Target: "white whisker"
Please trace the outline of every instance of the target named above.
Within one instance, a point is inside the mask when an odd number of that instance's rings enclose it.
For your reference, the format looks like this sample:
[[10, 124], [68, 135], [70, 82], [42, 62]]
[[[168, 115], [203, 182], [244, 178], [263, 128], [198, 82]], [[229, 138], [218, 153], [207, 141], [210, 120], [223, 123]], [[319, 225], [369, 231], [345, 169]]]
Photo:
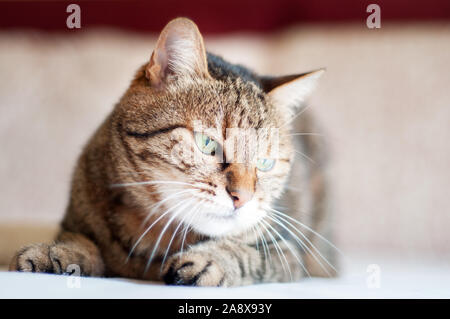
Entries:
[[[307, 275], [310, 277], [310, 275], [300, 258], [297, 255], [295, 251], [291, 248], [289, 244], [281, 234], [273, 227], [268, 222], [264, 221], [263, 222], [271, 229], [272, 229], [275, 234], [282, 240], [289, 250], [293, 255], [299, 263]], [[292, 280], [292, 273], [291, 275], [291, 282]]]
[[130, 251], [126, 260], [127, 263], [128, 261], [131, 256], [133, 252], [140, 242], [147, 234], [157, 222], [161, 220], [162, 218], [168, 214], [174, 209], [177, 207], [179, 207], [183, 202], [183, 201], [176, 204], [167, 210], [156, 219], [143, 233], [138, 239]]
[[[331, 275], [324, 265], [322, 263], [317, 257], [314, 253], [302, 240], [280, 221], [277, 216], [272, 214], [272, 216], [268, 216], [270, 219], [285, 229], [293, 238], [300, 246], [305, 252], [309, 252], [313, 257], [316, 261], [329, 276], [331, 276]], [[307, 240], [309, 244], [313, 247], [314, 250], [316, 250], [320, 257], [325, 260], [325, 261], [331, 268], [337, 272], [337, 271], [320, 252], [309, 240], [305, 235], [291, 224], [287, 222], [292, 227], [299, 232], [302, 237]]]
[[197, 208], [197, 207], [201, 205], [203, 201], [200, 201], [200, 202], [194, 205], [183, 217], [174, 231], [166, 250], [161, 264], [161, 270], [162, 270], [170, 248], [173, 241], [179, 229], [187, 217], [194, 212]]
[[119, 183], [120, 184], [111, 184], [110, 187], [121, 187], [134, 186], [149, 185], [168, 184], [185, 185], [192, 186], [196, 186], [196, 185], [189, 183], [174, 181], [143, 181], [141, 182]]
[[[255, 227], [257, 225], [252, 226], [249, 230], [250, 232], [250, 229], [253, 233], [254, 237], [256, 240], [255, 244], [255, 248], [258, 252], [258, 254], [260, 254], [259, 243], [259, 238], [256, 232]], [[248, 234], [246, 232], [246, 238], [248, 238]]]
[[182, 200], [183, 205], [174, 213], [161, 231], [159, 236], [158, 237], [151, 254], [146, 266], [145, 271], [147, 271], [150, 266], [151, 263], [157, 250], [162, 239], [165, 233], [175, 218], [180, 214], [185, 207], [191, 203], [194, 199], [190, 198], [183, 201]]
[[148, 220], [161, 205], [171, 199], [178, 197], [183, 194], [188, 193], [194, 193], [195, 191], [196, 190], [189, 189], [187, 190], [185, 190], [177, 192], [168, 196], [162, 200], [159, 201], [151, 205], [149, 208], [152, 208], [150, 212], [147, 216], [144, 221], [145, 224]]
[[344, 254], [332, 243], [320, 234], [311, 228], [295, 219], [288, 215], [272, 208], [268, 206], [265, 207], [270, 210], [276, 214], [278, 214], [288, 219], [302, 227], [308, 230], [317, 236], [328, 244], [333, 248], [339, 253], [342, 255]]
[[305, 106], [302, 110], [292, 117], [286, 122], [282, 124], [280, 128], [281, 128], [287, 125], [293, 121], [307, 110], [311, 105], [307, 105], [309, 106]]
[[[299, 240], [300, 241], [300, 245], [303, 245], [307, 250], [319, 264], [326, 273], [330, 276], [332, 276], [331, 275], [324, 265], [323, 265], [317, 257], [310, 249], [306, 244], [304, 244], [302, 240], [288, 229], [287, 227], [280, 222], [280, 219], [286, 223], [299, 233], [311, 246], [324, 261], [337, 273], [338, 272], [336, 268], [329, 262], [303, 233], [297, 228], [288, 221], [282, 217], [272, 214], [272, 216], [267, 216], [279, 224], [280, 225], [285, 229], [293, 236], [295, 240]], [[275, 221], [275, 219], [279, 220]]]
[[[274, 237], [264, 224], [262, 223], [261, 225], [265, 230], [271, 239], [277, 253], [282, 266], [285, 273], [289, 272], [291, 279], [292, 282], [292, 274], [288, 263], [286, 258], [276, 240]], [[286, 265], [289, 267], [287, 272]], [[284, 263], [283, 261], [284, 258]]]
[[201, 211], [200, 206], [192, 215], [190, 220], [189, 221], [185, 226], [182, 232], [183, 232], [182, 242], [180, 252], [181, 256], [183, 254], [184, 244], [187, 236], [188, 230], [191, 226], [192, 223], [197, 215], [200, 211]]
[[311, 158], [305, 154], [297, 150], [294, 150], [296, 153], [302, 156], [314, 164], [315, 164], [315, 161]]
[[[270, 250], [269, 250], [267, 242], [265, 237], [261, 230], [260, 223], [260, 222], [257, 223], [259, 224], [255, 225], [260, 227], [257, 227], [257, 230], [260, 235], [262, 242], [263, 247], [265, 256], [265, 260], [269, 259], [271, 266], [273, 262], [271, 258]], [[267, 258], [268, 257], [270, 258]]]
[[317, 133], [292, 133], [288, 134], [283, 134], [279, 136], [319, 136], [323, 137], [323, 134]]

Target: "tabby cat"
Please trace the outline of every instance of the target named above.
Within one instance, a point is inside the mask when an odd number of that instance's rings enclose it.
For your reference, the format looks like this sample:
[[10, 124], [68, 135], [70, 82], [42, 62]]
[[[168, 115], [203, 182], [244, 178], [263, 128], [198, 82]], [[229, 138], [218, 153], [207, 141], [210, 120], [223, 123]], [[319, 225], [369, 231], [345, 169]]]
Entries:
[[[266, 282], [282, 282], [296, 280], [304, 276], [332, 276], [336, 273], [333, 247], [329, 240], [331, 224], [326, 202], [325, 160], [319, 138], [313, 135], [315, 127], [305, 110], [303, 101], [314, 87], [323, 70], [280, 77], [259, 76], [245, 67], [228, 63], [221, 58], [206, 52], [201, 34], [193, 22], [185, 18], [179, 18], [170, 22], [161, 33], [149, 62], [140, 68], [130, 86], [113, 110], [86, 145], [78, 161], [73, 177], [70, 200], [59, 234], [53, 243], [28, 245], [17, 252], [10, 264], [10, 270], [65, 274], [77, 264], [83, 276], [115, 276], [153, 280], [164, 280], [167, 284], [203, 286], [235, 286]], [[267, 146], [256, 152], [246, 151], [253, 138]], [[237, 153], [245, 154], [236, 161]]]

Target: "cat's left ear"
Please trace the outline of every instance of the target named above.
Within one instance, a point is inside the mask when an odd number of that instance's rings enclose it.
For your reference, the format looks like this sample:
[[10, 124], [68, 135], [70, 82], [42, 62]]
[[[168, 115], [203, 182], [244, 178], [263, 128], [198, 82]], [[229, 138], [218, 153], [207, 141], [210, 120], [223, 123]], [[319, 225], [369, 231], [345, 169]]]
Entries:
[[320, 69], [315, 71], [299, 74], [277, 77], [261, 77], [261, 84], [263, 89], [274, 101], [275, 105], [285, 109], [289, 109], [293, 110], [300, 107], [307, 97], [309, 96], [316, 86], [319, 78], [323, 75], [326, 69]]
[[186, 18], [177, 18], [168, 23], [161, 33], [156, 44], [156, 47], [151, 56], [150, 61], [146, 67], [145, 72], [147, 78], [153, 87], [160, 87], [174, 77], [209, 77], [205, 47], [202, 36], [194, 22]]

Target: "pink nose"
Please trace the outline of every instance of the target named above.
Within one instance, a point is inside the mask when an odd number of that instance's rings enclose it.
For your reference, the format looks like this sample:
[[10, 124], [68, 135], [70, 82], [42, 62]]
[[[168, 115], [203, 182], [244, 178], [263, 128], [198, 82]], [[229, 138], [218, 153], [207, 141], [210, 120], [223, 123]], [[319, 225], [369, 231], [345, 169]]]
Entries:
[[228, 191], [233, 201], [233, 202], [235, 209], [239, 208], [243, 206], [252, 199], [253, 194], [251, 192], [239, 190], [230, 190], [232, 191]]

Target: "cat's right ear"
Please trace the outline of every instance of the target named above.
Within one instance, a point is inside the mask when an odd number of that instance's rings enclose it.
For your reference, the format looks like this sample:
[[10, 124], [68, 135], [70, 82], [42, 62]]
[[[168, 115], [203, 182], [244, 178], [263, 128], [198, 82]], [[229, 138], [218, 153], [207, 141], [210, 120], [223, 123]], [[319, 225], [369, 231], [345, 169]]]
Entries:
[[203, 39], [195, 23], [186, 18], [177, 18], [168, 23], [161, 33], [157, 42], [156, 47], [151, 56], [150, 61], [146, 67], [145, 72], [147, 78], [153, 87], [160, 88], [173, 77], [209, 77], [206, 54]]

